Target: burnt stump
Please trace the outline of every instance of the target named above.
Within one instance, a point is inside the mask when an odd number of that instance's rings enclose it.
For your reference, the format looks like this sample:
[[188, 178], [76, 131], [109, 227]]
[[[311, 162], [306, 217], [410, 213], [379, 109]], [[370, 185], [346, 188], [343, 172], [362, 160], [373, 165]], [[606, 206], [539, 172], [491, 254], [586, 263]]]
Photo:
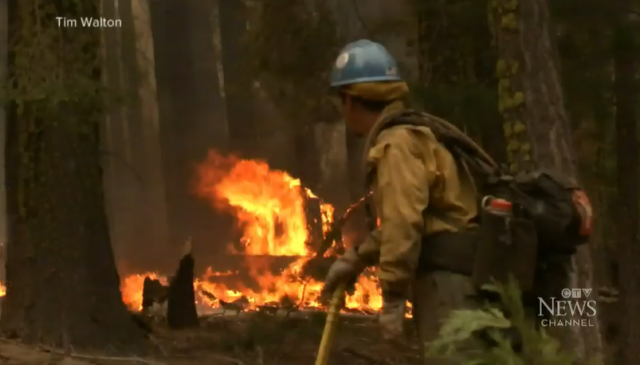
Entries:
[[176, 274], [172, 279], [170, 283], [167, 298], [167, 322], [170, 328], [179, 329], [198, 326], [198, 318], [195, 301], [195, 294], [193, 285], [194, 279], [194, 259], [191, 253], [187, 253], [180, 261]]

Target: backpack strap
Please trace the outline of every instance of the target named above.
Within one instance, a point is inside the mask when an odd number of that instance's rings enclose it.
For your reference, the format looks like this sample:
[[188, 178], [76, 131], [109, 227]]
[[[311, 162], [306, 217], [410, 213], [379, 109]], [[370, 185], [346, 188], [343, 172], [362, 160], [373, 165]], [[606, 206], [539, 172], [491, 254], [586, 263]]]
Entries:
[[[470, 138], [453, 124], [429, 114], [408, 109], [402, 109], [390, 113], [376, 122], [367, 136], [364, 144], [363, 159], [362, 158], [365, 188], [368, 192], [375, 175], [375, 167], [370, 165], [368, 161], [368, 153], [382, 131], [400, 125], [423, 127], [429, 128], [439, 142], [452, 154], [454, 158], [465, 170], [474, 185], [478, 189], [478, 179], [483, 183], [492, 179], [498, 178], [502, 175], [498, 164], [479, 146]], [[376, 228], [377, 215], [371, 201], [365, 204], [371, 231]]]
[[363, 165], [362, 169], [365, 179], [365, 188], [366, 190], [370, 189], [370, 185], [372, 176], [375, 172], [368, 162], [368, 157], [370, 149], [372, 148], [379, 135], [383, 130], [399, 124], [393, 122], [400, 116], [407, 112], [406, 108], [391, 112], [377, 121], [372, 128], [365, 139], [362, 160]]
[[365, 191], [369, 192], [366, 199], [365, 210], [367, 217], [367, 224], [370, 231], [376, 230], [377, 225], [377, 214], [375, 210], [375, 206], [370, 192], [371, 186], [375, 172], [375, 168], [369, 163], [368, 158], [369, 152], [381, 132], [385, 129], [392, 127], [395, 119], [407, 111], [405, 109], [401, 109], [392, 112], [377, 121], [369, 132], [365, 140], [364, 144], [362, 160], [362, 174], [364, 178]]
[[375, 172], [368, 162], [368, 154], [380, 133], [386, 129], [401, 125], [428, 127], [440, 143], [444, 145], [458, 162], [475, 174], [480, 175], [484, 180], [501, 175], [500, 167], [485, 151], [463, 132], [454, 125], [444, 120], [424, 112], [419, 112], [409, 109], [403, 109], [390, 113], [375, 123], [365, 141], [363, 160], [366, 189], [369, 189], [372, 178]]

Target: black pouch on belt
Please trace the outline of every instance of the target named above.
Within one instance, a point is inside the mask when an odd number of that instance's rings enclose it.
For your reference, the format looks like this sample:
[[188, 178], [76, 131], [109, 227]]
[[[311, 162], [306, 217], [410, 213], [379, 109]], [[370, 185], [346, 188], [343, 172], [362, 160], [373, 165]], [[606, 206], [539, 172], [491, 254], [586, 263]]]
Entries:
[[479, 287], [490, 282], [506, 283], [510, 275], [516, 279], [523, 293], [529, 291], [533, 285], [537, 261], [538, 243], [534, 222], [525, 218], [500, 216], [482, 208], [481, 213], [481, 220], [473, 274], [474, 283]]
[[478, 239], [478, 231], [473, 229], [455, 232], [444, 232], [423, 238], [418, 268], [420, 272], [433, 271], [447, 271], [469, 276], [472, 275], [476, 253], [476, 247]]

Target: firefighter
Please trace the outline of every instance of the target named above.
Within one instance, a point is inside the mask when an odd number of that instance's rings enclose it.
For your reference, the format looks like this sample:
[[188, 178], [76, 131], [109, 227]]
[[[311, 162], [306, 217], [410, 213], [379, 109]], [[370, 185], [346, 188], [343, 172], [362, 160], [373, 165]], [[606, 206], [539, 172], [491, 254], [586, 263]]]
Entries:
[[[379, 319], [383, 336], [387, 339], [401, 339], [407, 300], [412, 301], [414, 318], [424, 355], [425, 345], [438, 335], [442, 323], [453, 309], [477, 308], [476, 290], [471, 277], [443, 267], [435, 269], [422, 264], [423, 249], [438, 237], [472, 228], [478, 213], [477, 196], [470, 174], [465, 174], [455, 161], [452, 155], [435, 137], [429, 128], [420, 126], [398, 125], [384, 129], [377, 135], [369, 135], [374, 126], [390, 114], [407, 107], [408, 87], [401, 77], [396, 61], [382, 45], [368, 40], [360, 40], [346, 46], [337, 57], [331, 75], [331, 86], [338, 99], [342, 115], [349, 128], [358, 135], [367, 136], [368, 142], [363, 156], [367, 187], [373, 194], [370, 210], [379, 224], [362, 244], [350, 249], [331, 266], [325, 282], [324, 293], [331, 293], [340, 285], [355, 281], [366, 267], [376, 265], [383, 296], [383, 307]], [[425, 358], [425, 364], [440, 364], [439, 360]]]

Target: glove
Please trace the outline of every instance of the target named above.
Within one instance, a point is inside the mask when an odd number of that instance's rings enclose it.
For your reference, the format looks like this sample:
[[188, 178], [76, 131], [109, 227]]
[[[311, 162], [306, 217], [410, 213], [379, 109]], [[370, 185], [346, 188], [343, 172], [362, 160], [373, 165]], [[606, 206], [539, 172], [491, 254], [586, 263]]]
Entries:
[[342, 256], [337, 259], [329, 269], [322, 291], [322, 296], [325, 297], [330, 296], [341, 284], [348, 285], [354, 282], [357, 278], [364, 270], [367, 267], [358, 255], [355, 249], [352, 248], [346, 251]]
[[397, 340], [401, 338], [404, 332], [403, 330], [406, 307], [406, 299], [398, 297], [390, 298], [385, 298], [383, 295], [383, 306], [382, 311], [379, 316], [379, 321], [383, 338], [386, 340]]

